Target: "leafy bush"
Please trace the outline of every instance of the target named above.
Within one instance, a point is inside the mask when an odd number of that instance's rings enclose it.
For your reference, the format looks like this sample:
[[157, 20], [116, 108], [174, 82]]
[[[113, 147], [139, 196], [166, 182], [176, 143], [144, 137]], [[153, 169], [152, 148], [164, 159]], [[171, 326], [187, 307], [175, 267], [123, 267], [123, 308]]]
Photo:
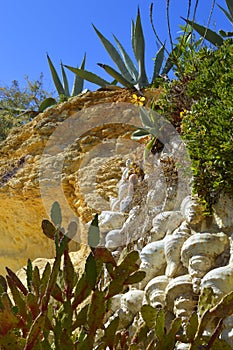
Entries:
[[19, 85], [18, 81], [14, 80], [10, 87], [6, 86], [0, 87], [0, 141], [4, 140], [7, 136], [13, 127], [17, 127], [23, 125], [34, 118], [38, 113], [42, 102], [50, 96], [52, 95], [43, 89], [43, 75], [41, 74], [40, 78], [34, 81], [30, 81], [27, 76], [25, 78], [26, 82], [26, 86], [22, 88]]
[[[228, 40], [216, 51], [209, 50], [205, 48], [201, 50], [197, 53], [192, 78], [189, 82], [187, 88], [187, 94], [193, 102], [191, 109], [188, 113], [184, 113], [182, 124], [182, 130], [183, 138], [187, 141], [187, 145], [192, 161], [194, 177], [194, 190], [204, 201], [207, 205], [207, 209], [211, 211], [211, 205], [218, 197], [219, 193], [223, 191], [229, 193], [233, 193], [233, 73], [232, 69], [233, 61], [233, 47], [232, 42]], [[190, 71], [190, 65], [185, 68]]]

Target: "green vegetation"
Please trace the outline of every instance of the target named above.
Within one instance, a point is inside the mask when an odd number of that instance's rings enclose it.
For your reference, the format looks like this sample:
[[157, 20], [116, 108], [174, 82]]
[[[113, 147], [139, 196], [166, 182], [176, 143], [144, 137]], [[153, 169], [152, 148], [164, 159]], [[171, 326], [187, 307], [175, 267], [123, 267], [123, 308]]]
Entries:
[[[162, 68], [165, 55], [165, 45], [163, 44], [156, 54], [154, 60], [154, 69], [151, 83], [149, 83], [145, 66], [145, 42], [139, 9], [136, 20], [132, 22], [131, 40], [134, 56], [137, 62], [138, 68], [135, 65], [129, 55], [115, 35], [114, 38], [117, 48], [94, 26], [94, 29], [106, 50], [118, 68], [120, 72], [117, 71], [113, 68], [105, 64], [99, 63], [97, 64], [101, 67], [114, 79], [114, 84], [119, 83], [125, 87], [130, 88], [135, 88], [139, 90], [154, 83], [159, 76], [168, 74], [173, 65], [172, 56], [169, 56], [163, 68]], [[66, 67], [77, 75], [84, 79], [103, 87], [112, 84], [91, 72], [68, 66], [64, 66]]]
[[34, 81], [30, 81], [27, 76], [25, 77], [26, 83], [26, 87], [21, 88], [15, 79], [10, 87], [0, 87], [0, 141], [4, 140], [7, 136], [12, 128], [13, 127], [17, 127], [23, 125], [34, 118], [39, 112], [41, 107], [41, 103], [46, 99], [50, 97], [51, 99], [51, 94], [44, 90], [43, 85], [43, 75], [41, 74], [40, 78]]
[[[96, 216], [90, 226], [88, 240], [91, 244], [95, 241], [95, 247], [90, 247], [90, 253], [86, 260], [84, 272], [80, 275], [76, 272], [69, 255], [69, 241], [76, 234], [77, 226], [75, 222], [70, 223], [67, 232], [60, 226], [62, 221], [60, 206], [56, 201], [51, 208], [51, 222], [43, 219], [42, 228], [46, 236], [55, 241], [56, 254], [53, 264], [47, 263], [43, 271], [39, 271], [38, 267], [33, 267], [29, 259], [26, 270], [26, 281], [24, 285], [14, 272], [7, 268], [7, 274], [6, 279], [0, 275], [0, 350], [7, 350], [60, 350], [91, 350], [95, 349], [128, 350], [152, 349], [161, 350], [173, 350], [177, 340], [190, 345], [189, 350], [199, 349], [203, 347], [214, 350], [219, 349], [229, 350], [230, 346], [225, 341], [218, 338], [222, 328], [222, 323], [225, 318], [233, 314], [233, 292], [226, 295], [215, 305], [210, 291], [205, 291], [201, 297], [202, 316], [199, 321], [196, 312], [192, 314], [184, 332], [181, 319], [177, 318], [170, 322], [170, 326], [166, 329], [165, 319], [166, 315], [164, 310], [154, 308], [149, 305], [143, 305], [141, 309], [142, 320], [136, 329], [129, 331], [130, 324], [125, 328], [119, 327], [120, 315], [116, 314], [110, 319], [111, 304], [114, 296], [127, 290], [130, 285], [135, 285], [145, 277], [145, 272], [139, 270], [138, 261], [139, 257], [138, 252], [124, 250], [117, 262], [110, 251], [97, 245], [98, 235], [98, 216]], [[217, 325], [214, 334], [204, 335], [206, 327], [214, 320]], [[213, 301], [208, 305], [208, 299]]]

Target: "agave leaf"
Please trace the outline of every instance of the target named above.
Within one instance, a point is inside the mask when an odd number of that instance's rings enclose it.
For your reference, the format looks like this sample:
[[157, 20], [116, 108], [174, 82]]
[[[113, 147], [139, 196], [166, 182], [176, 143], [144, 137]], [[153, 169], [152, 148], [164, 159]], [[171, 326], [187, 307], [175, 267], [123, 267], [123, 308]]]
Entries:
[[226, 0], [226, 1], [228, 8], [229, 12], [225, 10], [222, 6], [218, 5], [218, 6], [224, 13], [231, 23], [233, 24], [233, 5], [232, 0]]
[[219, 30], [219, 34], [223, 37], [224, 37], [228, 38], [233, 36], [233, 32], [226, 32], [222, 30]]
[[138, 140], [142, 139], [143, 138], [144, 138], [150, 134], [149, 131], [148, 131], [145, 129], [141, 128], [139, 129], [132, 133], [134, 134], [131, 135], [131, 139]]
[[40, 113], [47, 109], [48, 107], [52, 107], [51, 106], [56, 104], [57, 102], [54, 98], [50, 97], [49, 97], [45, 99], [41, 102], [41, 103], [39, 107], [38, 112], [40, 112]]
[[124, 78], [130, 82], [133, 81], [133, 76], [131, 76], [125, 64], [120, 55], [116, 49], [111, 43], [110, 41], [105, 38], [97, 28], [93, 25], [93, 27], [95, 31], [100, 39], [102, 43], [112, 59], [115, 63], [119, 69], [121, 73], [122, 73]]
[[185, 19], [182, 17], [180, 17], [184, 20], [193, 28], [203, 37], [207, 40], [214, 45], [218, 47], [222, 45], [224, 41], [222, 37], [220, 35], [208, 28], [200, 25], [194, 22], [187, 19]]
[[63, 82], [64, 90], [65, 94], [63, 94], [67, 97], [70, 97], [69, 89], [69, 85], [66, 73], [63, 65], [61, 61], [61, 67]]
[[164, 59], [165, 45], [163, 45], [158, 51], [156, 54], [154, 62], [154, 70], [152, 80], [152, 84], [158, 76], [159, 76], [162, 65]]
[[121, 84], [124, 86], [128, 88], [132, 88], [133, 85], [127, 80], [124, 78], [125, 77], [116, 71], [116, 70], [109, 66], [105, 64], [98, 63], [98, 65], [102, 68], [115, 79]]
[[136, 84], [138, 77], [138, 73], [136, 68], [134, 64], [129, 56], [120, 42], [114, 34], [113, 36], [116, 42], [120, 52], [122, 56], [126, 67], [129, 72], [130, 76], [133, 78], [133, 82], [132, 83]]
[[110, 85], [111, 84], [97, 75], [89, 71], [86, 71], [86, 70], [73, 67], [65, 65], [65, 67], [80, 77], [90, 82], [100, 86], [102, 87], [106, 87], [106, 85]]
[[[71, 96], [75, 96], [82, 92], [84, 83], [84, 79], [77, 75], [75, 75], [74, 81], [72, 89]], [[85, 66], [86, 59], [86, 55], [85, 53], [82, 61], [80, 67], [81, 70], [84, 70]]]
[[152, 121], [149, 115], [147, 110], [144, 108], [140, 108], [139, 110], [140, 116], [143, 126], [145, 126], [147, 130], [147, 128], [153, 128], [155, 126]]
[[65, 91], [63, 87], [59, 77], [55, 68], [48, 54], [47, 53], [47, 58], [49, 65], [53, 80], [53, 81], [58, 93], [58, 95], [65, 95]]
[[56, 226], [60, 227], [60, 226], [62, 222], [62, 218], [61, 209], [59, 204], [56, 200], [52, 205], [50, 215], [52, 221]]
[[174, 65], [175, 63], [175, 61], [174, 56], [177, 59], [181, 53], [180, 49], [179, 51], [179, 46], [177, 45], [170, 53], [166, 61], [163, 69], [161, 73], [161, 75], [167, 75]]
[[144, 59], [145, 51], [145, 44], [144, 35], [143, 33], [139, 9], [138, 8], [138, 12], [135, 25], [133, 25], [134, 29], [134, 34], [133, 45], [135, 57], [138, 63], [139, 69], [138, 81], [139, 87], [143, 87], [149, 84], [148, 81], [146, 74], [145, 67], [145, 57]]

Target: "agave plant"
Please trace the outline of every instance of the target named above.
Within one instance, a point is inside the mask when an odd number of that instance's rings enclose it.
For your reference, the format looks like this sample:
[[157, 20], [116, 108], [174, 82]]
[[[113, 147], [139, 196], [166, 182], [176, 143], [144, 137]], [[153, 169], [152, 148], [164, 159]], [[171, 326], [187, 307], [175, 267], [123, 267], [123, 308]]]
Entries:
[[[224, 40], [224, 39], [228, 38], [233, 37], [233, 31], [227, 32], [223, 30], [219, 30], [219, 32], [218, 33], [210, 29], [192, 21], [183, 18], [185, 21], [205, 39], [215, 46], [219, 47], [223, 44]], [[218, 6], [223, 12], [231, 23], [233, 26], [233, 0], [225, 0], [228, 10], [228, 11], [221, 6], [219, 4]]]
[[[48, 54], [47, 53], [47, 58], [50, 69], [55, 87], [59, 96], [63, 98], [67, 98], [75, 96], [82, 92], [83, 88], [84, 81], [83, 78], [82, 78], [77, 75], [75, 76], [72, 89], [72, 92], [70, 93], [69, 85], [66, 73], [64, 67], [63, 63], [61, 61], [62, 82], [61, 81], [55, 68]], [[80, 69], [84, 69], [85, 66], [86, 56], [85, 54], [84, 57], [80, 66]]]
[[[154, 60], [154, 68], [152, 80], [150, 83], [146, 74], [145, 63], [145, 43], [141, 20], [139, 9], [136, 20], [136, 22], [132, 21], [132, 33], [131, 38], [133, 51], [138, 67], [136, 67], [133, 61], [120, 42], [115, 35], [113, 35], [116, 45], [115, 47], [93, 24], [94, 29], [106, 50], [120, 71], [118, 71], [106, 64], [98, 63], [98, 65], [104, 69], [115, 81], [128, 88], [135, 88], [138, 90], [151, 84], [152, 84], [159, 75], [167, 75], [173, 65], [171, 61], [173, 56], [169, 55], [167, 61], [162, 68], [165, 55], [165, 45], [162, 45], [156, 54]], [[81, 68], [80, 69], [65, 65], [65, 67], [74, 72], [77, 76], [103, 87], [112, 84], [97, 75], [85, 70]]]

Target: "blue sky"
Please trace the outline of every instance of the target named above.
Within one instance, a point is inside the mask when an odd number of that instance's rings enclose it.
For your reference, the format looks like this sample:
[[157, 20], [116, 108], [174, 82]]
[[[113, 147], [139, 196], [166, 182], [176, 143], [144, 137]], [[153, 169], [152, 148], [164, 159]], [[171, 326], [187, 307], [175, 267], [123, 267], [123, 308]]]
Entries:
[[[140, 7], [141, 15], [146, 42], [146, 59], [148, 71], [152, 73], [153, 58], [157, 49], [156, 41], [149, 22], [149, 6], [153, 0], [124, 0], [110, 1], [100, 0], [96, 1], [92, 0], [68, 0], [64, 1], [56, 0], [7, 0], [2, 3], [0, 17], [0, 45], [1, 49], [0, 62], [0, 85], [10, 85], [12, 80], [18, 80], [20, 84], [24, 85], [24, 76], [28, 75], [30, 80], [37, 79], [43, 72], [45, 88], [50, 91], [54, 89], [46, 57], [47, 51], [59, 72], [60, 59], [64, 64], [75, 66], [80, 64], [86, 51], [87, 56], [86, 69], [102, 76], [103, 78], [107, 77], [101, 68], [97, 66], [97, 62], [111, 64], [111, 60], [102, 45], [92, 27], [92, 22], [108, 39], [112, 40], [112, 32], [116, 35], [128, 51], [131, 53], [131, 20], [136, 18], [137, 7]], [[186, 17], [188, 0], [170, 0], [171, 5], [170, 10], [172, 34], [175, 39], [179, 30], [179, 24], [185, 23], [180, 19], [180, 16]], [[155, 0], [154, 5], [154, 22], [157, 30], [162, 40], [168, 39], [166, 19], [166, 0]], [[211, 21], [211, 28], [219, 29], [232, 30], [230, 23], [220, 9], [216, 5]], [[212, 0], [201, 0], [198, 9], [197, 21], [201, 24], [206, 24], [211, 8]], [[216, 0], [216, 3], [226, 8], [225, 0]], [[98, 87], [87, 84], [85, 86], [94, 89]], [[68, 73], [70, 79], [73, 80], [73, 73]]]

